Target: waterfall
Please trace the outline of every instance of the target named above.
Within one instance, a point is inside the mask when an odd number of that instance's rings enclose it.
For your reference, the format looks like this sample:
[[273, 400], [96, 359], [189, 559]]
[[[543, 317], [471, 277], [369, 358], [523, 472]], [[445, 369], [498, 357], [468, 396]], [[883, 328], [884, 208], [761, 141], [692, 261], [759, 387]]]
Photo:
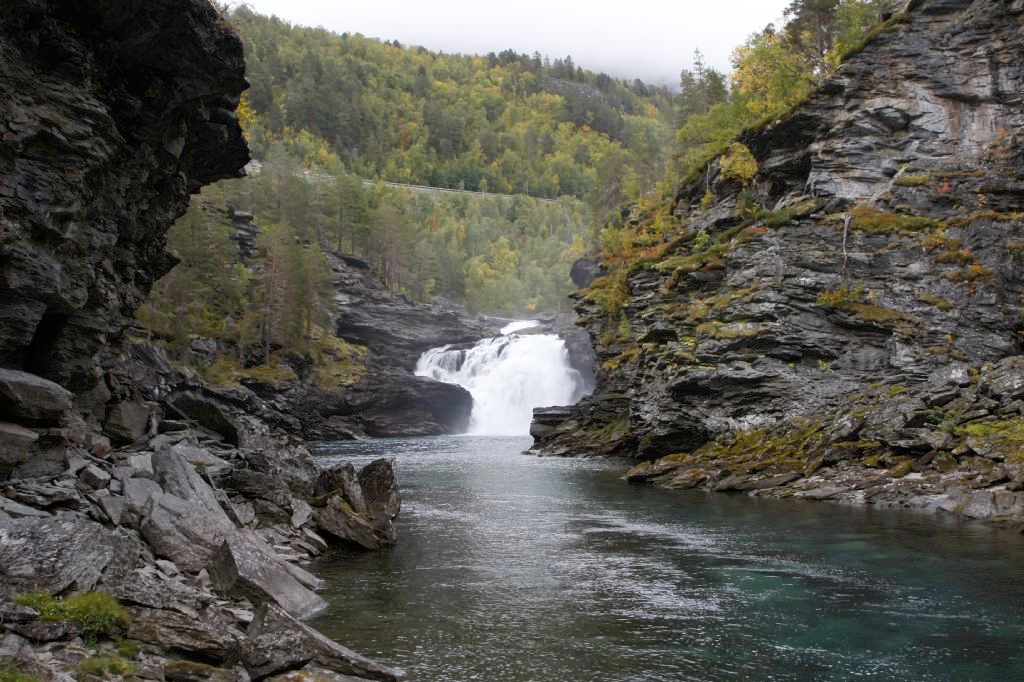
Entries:
[[554, 334], [520, 335], [513, 333], [538, 323], [521, 321], [505, 326], [500, 337], [483, 339], [470, 348], [441, 347], [426, 351], [419, 359], [414, 373], [448, 383], [460, 385], [472, 394], [473, 404], [468, 434], [479, 435], [523, 435], [528, 434], [534, 408], [572, 404], [581, 397], [584, 388], [580, 373], [571, 367], [565, 342]]

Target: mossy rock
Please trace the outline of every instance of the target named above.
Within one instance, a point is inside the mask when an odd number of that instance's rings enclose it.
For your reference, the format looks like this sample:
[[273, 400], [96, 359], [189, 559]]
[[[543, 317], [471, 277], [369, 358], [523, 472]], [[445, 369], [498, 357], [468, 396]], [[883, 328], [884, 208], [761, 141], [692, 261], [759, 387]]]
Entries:
[[901, 478], [909, 474], [913, 469], [913, 460], [905, 460], [892, 467], [889, 471], [889, 475], [893, 478]]

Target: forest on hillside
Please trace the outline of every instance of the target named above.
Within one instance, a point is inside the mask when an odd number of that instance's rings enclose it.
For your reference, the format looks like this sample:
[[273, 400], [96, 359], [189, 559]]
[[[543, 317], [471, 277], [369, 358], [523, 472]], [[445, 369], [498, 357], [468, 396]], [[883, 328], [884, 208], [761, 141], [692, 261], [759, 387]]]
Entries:
[[[299, 27], [238, 7], [225, 15], [244, 38], [251, 88], [238, 110], [260, 171], [207, 189], [169, 235], [183, 262], [158, 285], [139, 319], [158, 337], [184, 348], [193, 336], [209, 337], [235, 350], [238, 363], [271, 363], [271, 349], [308, 353], [327, 336], [334, 304], [325, 252], [346, 252], [365, 258], [389, 287], [424, 303], [443, 295], [478, 311], [513, 316], [566, 307], [571, 262], [600, 248], [608, 265], [631, 263], [668, 231], [681, 228], [666, 208], [677, 187], [718, 157], [742, 180], [755, 172], [735, 139], [742, 130], [776, 119], [805, 99], [841, 62], [880, 29], [885, 0], [793, 0], [780, 27], [769, 26], [736, 48], [731, 76], [705, 66], [698, 50], [693, 69], [682, 70], [679, 93], [586, 71], [568, 58], [552, 60], [508, 51], [484, 56], [448, 55], [349, 34]], [[231, 239], [228, 208], [252, 213], [261, 229], [258, 252], [243, 264]], [[384, 180], [491, 193], [433, 194], [383, 184]], [[649, 218], [638, 227], [623, 223], [629, 205]]]

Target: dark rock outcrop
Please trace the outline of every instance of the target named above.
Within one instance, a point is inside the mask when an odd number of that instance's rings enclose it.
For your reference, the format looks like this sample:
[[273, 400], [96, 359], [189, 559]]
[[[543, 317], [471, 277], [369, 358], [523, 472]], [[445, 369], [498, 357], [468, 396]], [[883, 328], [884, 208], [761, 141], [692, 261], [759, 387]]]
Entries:
[[186, 205], [189, 192], [220, 178], [237, 176], [249, 156], [233, 111], [245, 85], [242, 46], [209, 3], [201, 0], [161, 0], [146, 3], [60, 2], [49, 0], [13, 0], [0, 18], [0, 221], [0, 365], [32, 371], [76, 392], [94, 386], [100, 376], [93, 359], [104, 345], [114, 342], [155, 281], [176, 262], [164, 249], [164, 234]]
[[[572, 409], [539, 411], [533, 431], [538, 451], [556, 454], [616, 453], [648, 459], [668, 455], [653, 473], [636, 472], [635, 478], [658, 478], [669, 464], [681, 472], [679, 484], [784, 496], [813, 480], [818, 489], [862, 490], [880, 469], [909, 469], [930, 480], [944, 468], [958, 472], [926, 488], [884, 496], [802, 493], [803, 497], [849, 497], [875, 504], [964, 491], [963, 477], [981, 465], [965, 440], [969, 434], [996, 431], [1003, 442], [1015, 442], [1017, 421], [1024, 417], [1016, 398], [980, 396], [987, 377], [1021, 352], [1019, 299], [1024, 292], [1019, 255], [1024, 238], [1024, 163], [1021, 47], [1024, 43], [1024, 4], [991, 0], [915, 0], [886, 24], [793, 114], [741, 136], [758, 161], [759, 173], [748, 189], [722, 177], [716, 160], [697, 183], [680, 188], [673, 213], [680, 224], [652, 261], [600, 277], [578, 295], [577, 312], [596, 345], [601, 368], [595, 394]], [[992, 474], [980, 491], [1003, 495], [999, 476]], [[1009, 456], [1004, 467], [1009, 481], [1024, 462]], [[840, 426], [877, 413], [874, 426]], [[635, 213], [629, 219], [638, 227], [651, 217]], [[977, 386], [944, 380], [953, 373]], [[1023, 518], [1000, 512], [992, 518]], [[710, 188], [713, 202], [700, 201]]]
[[333, 256], [331, 260], [337, 294], [338, 309], [335, 318], [336, 335], [349, 342], [367, 346], [371, 352], [389, 366], [413, 370], [419, 356], [428, 349], [452, 343], [464, 343], [495, 335], [497, 328], [490, 324], [471, 321], [444, 306], [432, 306], [416, 303], [404, 296], [389, 290], [368, 269], [354, 266], [340, 256]]

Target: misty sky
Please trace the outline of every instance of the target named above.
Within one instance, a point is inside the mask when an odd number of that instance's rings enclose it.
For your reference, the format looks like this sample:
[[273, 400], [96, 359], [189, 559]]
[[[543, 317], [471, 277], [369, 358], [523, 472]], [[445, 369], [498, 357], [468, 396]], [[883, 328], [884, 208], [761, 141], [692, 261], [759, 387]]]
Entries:
[[789, 0], [707, 0], [700, 2], [680, 0], [590, 0], [586, 2], [554, 2], [550, 0], [479, 1], [451, 0], [243, 0], [256, 12], [276, 15], [292, 23], [324, 27], [337, 32], [356, 33], [450, 53], [485, 54], [510, 48], [521, 53], [539, 52], [552, 58], [570, 55], [578, 66], [620, 77], [639, 78], [652, 83], [677, 84], [680, 69], [691, 67], [694, 48], [700, 48], [709, 63], [723, 71], [730, 71], [730, 50], [770, 22], [777, 22]]

